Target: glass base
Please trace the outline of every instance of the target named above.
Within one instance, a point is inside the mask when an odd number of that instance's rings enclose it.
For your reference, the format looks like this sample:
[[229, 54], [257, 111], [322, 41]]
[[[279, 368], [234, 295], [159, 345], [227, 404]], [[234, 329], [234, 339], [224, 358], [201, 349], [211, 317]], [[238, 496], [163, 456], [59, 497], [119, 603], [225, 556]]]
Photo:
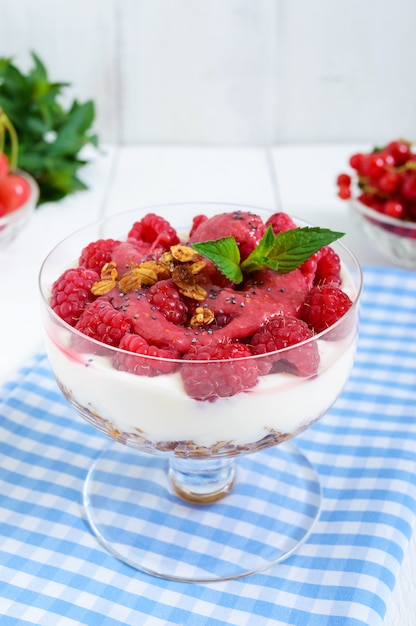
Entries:
[[[206, 582], [239, 578], [262, 570], [287, 558], [306, 540], [319, 516], [321, 503], [321, 491], [318, 477], [307, 459], [293, 444], [288, 442], [252, 455], [238, 457], [234, 476], [234, 459], [225, 459], [226, 489], [218, 498], [198, 500], [198, 505], [179, 490], [171, 476], [179, 471], [177, 465], [172, 471], [167, 458], [144, 454], [114, 441], [95, 461], [88, 474], [84, 488], [84, 505], [88, 521], [97, 537], [112, 555], [137, 569], [162, 578], [181, 581]], [[183, 460], [179, 469], [183, 473], [187, 461]]]

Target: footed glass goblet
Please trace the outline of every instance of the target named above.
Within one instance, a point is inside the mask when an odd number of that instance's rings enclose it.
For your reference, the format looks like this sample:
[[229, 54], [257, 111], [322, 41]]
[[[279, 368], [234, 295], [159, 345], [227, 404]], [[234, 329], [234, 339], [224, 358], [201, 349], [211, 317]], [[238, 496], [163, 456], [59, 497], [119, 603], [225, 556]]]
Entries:
[[[105, 266], [92, 289], [103, 310], [117, 311], [129, 323], [128, 342], [115, 345], [98, 340], [91, 330], [92, 320], [81, 328], [51, 306], [52, 287], [68, 268], [77, 267], [80, 254], [90, 242], [111, 239], [147, 249], [147, 264], [139, 270], [153, 270], [161, 235], [156, 232], [150, 251], [140, 226], [140, 246], [126, 235], [150, 212], [172, 223], [186, 244], [193, 217], [231, 213], [234, 219], [254, 215], [265, 223], [272, 213], [257, 208], [215, 203], [193, 203], [158, 206], [114, 215], [75, 232], [55, 247], [45, 260], [39, 276], [47, 355], [61, 391], [79, 415], [109, 438], [109, 444], [99, 453], [86, 478], [83, 497], [86, 516], [94, 533], [110, 553], [139, 570], [167, 579], [204, 582], [237, 578], [262, 570], [288, 557], [308, 538], [321, 510], [320, 480], [311, 464], [290, 440], [321, 418], [338, 398], [349, 376], [355, 356], [362, 275], [356, 259], [340, 242], [332, 245], [340, 259], [342, 286], [353, 304], [333, 325], [296, 343], [271, 352], [252, 353], [250, 324], [265, 325], [264, 309], [272, 319], [299, 310], [307, 282], [299, 269], [270, 286], [262, 273], [239, 286], [226, 282], [208, 262], [209, 275], [193, 282], [191, 292], [177, 279], [178, 294], [166, 309], [167, 297], [156, 297], [154, 285], [123, 282], [117, 278], [124, 262], [137, 278], [137, 264], [122, 254]], [[184, 265], [198, 276], [187, 246], [175, 252], [181, 259], [164, 257], [172, 274], [161, 279], [171, 285], [175, 271], [183, 274]], [[232, 343], [235, 351], [221, 357], [211, 349], [218, 335], [221, 345]], [[224, 341], [231, 324], [245, 336]], [[193, 298], [200, 288], [207, 297]], [[194, 344], [203, 346], [202, 351], [191, 352]], [[157, 349], [149, 348], [153, 336]]]

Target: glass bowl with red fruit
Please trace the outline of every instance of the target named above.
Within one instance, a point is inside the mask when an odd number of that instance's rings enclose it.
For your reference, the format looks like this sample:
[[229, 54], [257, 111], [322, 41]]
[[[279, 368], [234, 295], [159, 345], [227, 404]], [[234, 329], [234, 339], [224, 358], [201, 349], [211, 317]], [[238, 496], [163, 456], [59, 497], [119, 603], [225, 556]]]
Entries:
[[0, 249], [9, 244], [27, 224], [37, 204], [39, 197], [39, 188], [37, 183], [33, 177], [26, 172], [16, 169], [10, 170], [8, 159], [4, 153], [0, 153]]
[[408, 268], [416, 268], [416, 154], [412, 150], [412, 143], [402, 140], [394, 140], [380, 148], [376, 148], [369, 153], [354, 153], [349, 160], [349, 164], [353, 171], [352, 175], [342, 172], [337, 178], [338, 194], [341, 199], [349, 201], [355, 217], [363, 231], [375, 247], [387, 258], [399, 265]]
[[84, 512], [94, 533], [111, 554], [142, 571], [169, 579], [202, 582], [237, 578], [261, 570], [289, 556], [308, 537], [320, 513], [321, 491], [317, 474], [305, 456], [291, 440], [325, 415], [341, 392], [349, 376], [355, 357], [362, 276], [358, 261], [338, 239], [343, 234], [302, 224], [284, 213], [220, 203], [193, 203], [167, 205], [118, 214], [81, 229], [64, 240], [46, 257], [39, 276], [47, 355], [62, 394], [84, 420], [107, 436], [108, 441], [89, 470], [84, 489]]

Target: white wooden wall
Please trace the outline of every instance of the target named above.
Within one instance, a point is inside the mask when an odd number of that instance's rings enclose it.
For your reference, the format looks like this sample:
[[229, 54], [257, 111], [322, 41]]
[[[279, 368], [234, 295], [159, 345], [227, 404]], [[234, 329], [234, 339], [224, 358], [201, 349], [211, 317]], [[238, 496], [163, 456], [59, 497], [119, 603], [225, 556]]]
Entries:
[[97, 130], [104, 142], [159, 144], [272, 144], [298, 142], [362, 141], [379, 142], [397, 136], [416, 137], [416, 0], [224, 0], [0, 0], [0, 56], [14, 56], [16, 63], [24, 69], [29, 66], [29, 50], [35, 50], [44, 61], [53, 80], [64, 80], [73, 83], [66, 96], [95, 100], [97, 107]]

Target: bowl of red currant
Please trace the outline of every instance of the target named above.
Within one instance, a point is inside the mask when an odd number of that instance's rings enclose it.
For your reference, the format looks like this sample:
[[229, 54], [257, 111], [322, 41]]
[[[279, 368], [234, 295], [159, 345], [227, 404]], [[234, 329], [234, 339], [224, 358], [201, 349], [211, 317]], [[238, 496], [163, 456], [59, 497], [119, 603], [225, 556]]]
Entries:
[[340, 173], [336, 181], [340, 198], [349, 202], [355, 217], [364, 233], [368, 236], [369, 241], [387, 258], [401, 266], [409, 268], [416, 268], [416, 153], [412, 149], [412, 143], [402, 139], [392, 141], [367, 153], [363, 152], [353, 154], [348, 161], [353, 173]]
[[16, 169], [11, 169], [9, 165], [9, 161], [4, 153], [0, 153], [0, 250], [12, 241], [25, 226], [29, 220], [37, 204], [39, 197], [39, 188], [37, 183], [33, 177], [26, 172]]

